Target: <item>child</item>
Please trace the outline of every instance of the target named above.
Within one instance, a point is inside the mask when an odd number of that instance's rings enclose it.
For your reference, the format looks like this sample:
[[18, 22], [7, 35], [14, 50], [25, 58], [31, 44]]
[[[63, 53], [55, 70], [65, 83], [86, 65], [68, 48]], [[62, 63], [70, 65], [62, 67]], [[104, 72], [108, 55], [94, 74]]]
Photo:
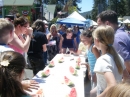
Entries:
[[[100, 26], [93, 32], [94, 42], [95, 46], [100, 50], [101, 50], [102, 54], [97, 60], [94, 68], [94, 72], [96, 72], [97, 80], [97, 87], [90, 92], [90, 97], [94, 97], [93, 94], [94, 91], [97, 90], [97, 97], [105, 97], [106, 93], [108, 90], [110, 88], [115, 85], [116, 85], [117, 82], [121, 82], [122, 80], [123, 73], [126, 72], [123, 60], [117, 53], [113, 47], [112, 45], [114, 41], [114, 29], [112, 27], [108, 26]], [[125, 76], [124, 79], [126, 79]]]
[[19, 53], [12, 51], [4, 51], [6, 52], [2, 52], [0, 55], [0, 96], [3, 97], [29, 97], [31, 96], [27, 95], [23, 89], [21, 82], [23, 78], [25, 65], [26, 64], [25, 61], [24, 57]]
[[1, 18], [0, 21], [0, 52], [1, 52], [9, 50], [14, 50], [10, 48], [7, 44], [11, 42], [13, 40], [14, 36], [14, 28], [13, 24], [9, 21], [5, 19]]
[[109, 89], [105, 97], [130, 97], [130, 81], [127, 82], [118, 84]]
[[87, 53], [88, 63], [88, 67], [91, 67], [87, 69], [90, 69], [88, 75], [89, 73], [89, 76], [91, 80], [91, 88], [94, 88], [96, 85], [96, 76], [93, 70], [94, 70], [94, 65], [95, 67], [96, 60], [100, 55], [99, 51], [97, 49], [94, 45], [92, 35], [92, 31], [88, 30], [84, 31], [81, 33], [80, 39], [81, 37], [81, 42], [85, 44], [84, 45], [88, 46], [87, 47]]

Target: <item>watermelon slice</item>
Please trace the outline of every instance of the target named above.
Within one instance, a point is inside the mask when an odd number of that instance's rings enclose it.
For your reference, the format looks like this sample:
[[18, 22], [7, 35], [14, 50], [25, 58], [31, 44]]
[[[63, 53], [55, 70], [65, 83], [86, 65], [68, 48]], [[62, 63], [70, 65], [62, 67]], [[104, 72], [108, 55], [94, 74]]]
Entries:
[[80, 69], [80, 63], [78, 61], [76, 64], [76, 68], [75, 66], [76, 69]]
[[69, 95], [66, 97], [77, 97], [77, 93], [75, 88], [72, 88]]
[[50, 72], [49, 68], [48, 70], [42, 72], [42, 77], [48, 77], [50, 73]]
[[76, 63], [80, 63], [81, 62], [81, 58], [79, 57], [78, 56]]
[[47, 66], [52, 67], [56, 66], [54, 65], [54, 61], [51, 61], [49, 65]]
[[65, 76], [64, 75], [65, 84], [71, 87], [75, 86], [74, 85], [72, 81]]
[[62, 63], [64, 62], [64, 58], [63, 57], [57, 62]]
[[69, 68], [71, 74], [73, 75], [77, 75], [77, 70], [75, 70], [71, 65]]

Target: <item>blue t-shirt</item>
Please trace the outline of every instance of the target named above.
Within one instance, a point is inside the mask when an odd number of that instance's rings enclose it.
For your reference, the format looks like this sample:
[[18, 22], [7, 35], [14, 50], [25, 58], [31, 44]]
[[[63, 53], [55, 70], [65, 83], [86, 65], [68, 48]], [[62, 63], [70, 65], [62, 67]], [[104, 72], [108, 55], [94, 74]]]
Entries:
[[116, 30], [118, 31], [115, 32], [114, 44], [113, 45], [116, 51], [121, 55], [124, 60], [125, 61], [130, 60], [130, 39], [128, 35], [124, 30], [124, 28], [120, 28]]

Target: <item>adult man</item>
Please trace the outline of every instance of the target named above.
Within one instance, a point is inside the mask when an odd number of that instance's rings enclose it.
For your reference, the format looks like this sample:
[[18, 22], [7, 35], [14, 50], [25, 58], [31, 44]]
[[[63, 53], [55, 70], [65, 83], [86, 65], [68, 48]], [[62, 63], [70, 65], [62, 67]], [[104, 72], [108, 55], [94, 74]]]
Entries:
[[126, 68], [130, 75], [130, 39], [128, 35], [124, 30], [124, 28], [118, 28], [118, 21], [116, 12], [115, 12], [111, 10], [107, 10], [105, 11], [104, 11], [97, 16], [97, 21], [98, 25], [108, 25], [112, 27], [113, 27], [113, 28], [115, 31], [115, 36], [114, 43], [113, 45], [116, 51], [123, 57], [125, 64]]

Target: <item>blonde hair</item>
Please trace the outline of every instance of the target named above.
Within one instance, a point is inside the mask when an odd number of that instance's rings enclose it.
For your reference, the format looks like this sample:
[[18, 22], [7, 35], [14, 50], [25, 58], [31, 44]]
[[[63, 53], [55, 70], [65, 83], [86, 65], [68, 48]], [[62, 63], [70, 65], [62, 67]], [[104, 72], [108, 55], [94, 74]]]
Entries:
[[123, 72], [123, 68], [121, 64], [122, 64], [118, 55], [113, 46], [112, 47], [114, 40], [114, 29], [110, 26], [99, 26], [98, 28], [94, 30], [93, 35], [94, 38], [97, 38], [100, 42], [101, 43], [107, 47], [107, 52], [111, 54], [113, 57], [116, 65], [118, 69], [119, 74], [122, 74]]
[[66, 31], [66, 33], [71, 33], [69, 32], [73, 33], [73, 29], [72, 28], [68, 28]]
[[130, 97], [130, 82], [124, 82], [126, 83], [121, 83], [116, 85], [116, 86], [111, 87], [106, 94], [106, 96], [104, 97]]
[[55, 27], [57, 33], [57, 28], [55, 24], [52, 24], [50, 28], [50, 32], [52, 32], [52, 28]]
[[5, 35], [7, 35], [10, 31], [11, 30], [15, 29], [14, 28], [13, 24], [8, 20], [3, 18], [1, 18], [0, 21], [0, 38], [1, 38]]

